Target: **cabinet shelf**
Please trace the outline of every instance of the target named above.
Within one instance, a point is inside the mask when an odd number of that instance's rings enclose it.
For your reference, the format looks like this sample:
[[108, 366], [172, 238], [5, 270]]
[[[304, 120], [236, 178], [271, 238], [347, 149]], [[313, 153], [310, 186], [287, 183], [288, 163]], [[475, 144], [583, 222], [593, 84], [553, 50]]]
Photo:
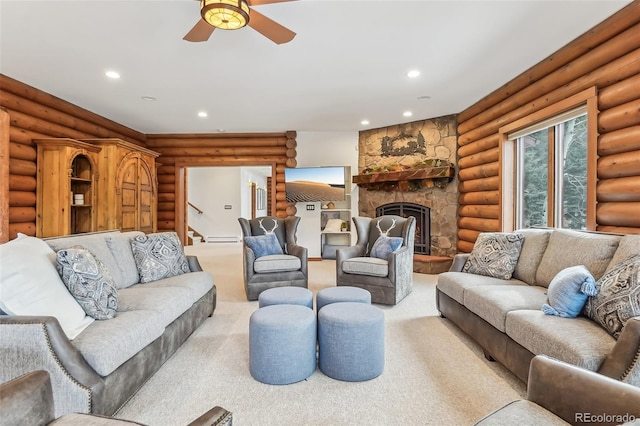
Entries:
[[92, 179], [83, 178], [73, 177], [73, 176], [69, 179], [74, 183], [92, 183]]

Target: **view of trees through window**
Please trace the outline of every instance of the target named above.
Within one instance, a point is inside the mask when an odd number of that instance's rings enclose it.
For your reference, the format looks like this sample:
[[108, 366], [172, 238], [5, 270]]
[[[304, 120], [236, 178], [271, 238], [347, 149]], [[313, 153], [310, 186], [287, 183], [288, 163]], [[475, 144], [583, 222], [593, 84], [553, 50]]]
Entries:
[[[586, 229], [586, 189], [587, 167], [587, 114], [569, 120], [549, 128], [545, 128], [518, 138], [517, 146], [520, 168], [519, 183], [522, 193], [517, 197], [519, 204], [519, 215], [518, 220], [521, 227], [544, 226], [551, 226], [574, 229]], [[555, 177], [551, 187], [549, 187], [550, 169]], [[550, 157], [549, 149], [553, 150]]]

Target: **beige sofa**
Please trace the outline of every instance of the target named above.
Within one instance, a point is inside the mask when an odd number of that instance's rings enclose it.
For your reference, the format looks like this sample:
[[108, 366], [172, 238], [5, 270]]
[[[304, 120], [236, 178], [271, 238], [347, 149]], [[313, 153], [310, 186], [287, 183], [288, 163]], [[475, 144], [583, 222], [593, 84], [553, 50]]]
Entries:
[[437, 305], [441, 315], [454, 323], [479, 343], [488, 359], [499, 361], [523, 381], [527, 382], [531, 359], [536, 355], [544, 355], [636, 385], [640, 387], [640, 316], [628, 321], [618, 341], [596, 322], [584, 316], [570, 319], [544, 314], [540, 308], [547, 302], [547, 287], [557, 273], [570, 266], [585, 265], [596, 280], [620, 261], [640, 253], [640, 235], [625, 236], [554, 229], [523, 229], [524, 240], [512, 279], [507, 280], [461, 272], [469, 254], [456, 255], [450, 271], [439, 275], [436, 290]]
[[196, 258], [187, 256], [190, 272], [175, 276], [141, 284], [129, 240], [143, 233], [112, 231], [49, 239], [44, 240], [55, 251], [79, 245], [88, 249], [106, 266], [118, 290], [118, 306], [114, 319], [94, 321], [74, 338], [70, 339], [56, 317], [47, 316], [0, 315], [0, 384], [35, 370], [47, 370], [51, 379], [56, 418], [68, 413], [85, 413], [112, 415], [149, 379], [203, 321], [214, 312], [216, 301], [216, 290], [211, 273], [202, 271]]

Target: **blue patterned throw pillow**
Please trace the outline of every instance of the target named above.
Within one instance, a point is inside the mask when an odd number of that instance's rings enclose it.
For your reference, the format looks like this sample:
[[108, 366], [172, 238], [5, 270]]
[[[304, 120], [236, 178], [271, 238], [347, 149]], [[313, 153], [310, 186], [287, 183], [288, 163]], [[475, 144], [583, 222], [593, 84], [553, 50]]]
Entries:
[[254, 253], [256, 259], [263, 256], [272, 255], [283, 254], [283, 252], [276, 235], [272, 233], [268, 234], [253, 236], [248, 236], [244, 238], [245, 242]]
[[145, 283], [184, 274], [190, 272], [189, 266], [177, 233], [173, 232], [163, 232], [159, 233], [137, 236], [131, 240], [131, 245], [134, 256], [134, 259], [140, 275], [140, 282]]
[[636, 255], [618, 263], [597, 281], [598, 294], [593, 297], [589, 297], [585, 306], [585, 314], [603, 327], [617, 340], [628, 320], [633, 317], [640, 316], [640, 255]]
[[542, 310], [545, 314], [558, 316], [566, 318], [576, 318], [583, 308], [587, 300], [588, 296], [594, 296], [597, 294], [596, 281], [584, 264], [563, 269], [557, 274], [550, 283], [547, 291], [548, 303], [542, 306]]
[[524, 235], [520, 233], [481, 233], [478, 237], [470, 255], [463, 268], [462, 272], [473, 273], [507, 280], [511, 278], [516, 266], [520, 253], [524, 239]]
[[386, 260], [391, 253], [394, 252], [400, 248], [403, 242], [403, 237], [391, 237], [379, 236], [372, 247], [370, 256]]
[[83, 309], [87, 315], [97, 320], [103, 320], [112, 319], [115, 315], [117, 308], [118, 293], [111, 276], [105, 265], [88, 250], [80, 245], [58, 251], [56, 256], [58, 272], [69, 291]]

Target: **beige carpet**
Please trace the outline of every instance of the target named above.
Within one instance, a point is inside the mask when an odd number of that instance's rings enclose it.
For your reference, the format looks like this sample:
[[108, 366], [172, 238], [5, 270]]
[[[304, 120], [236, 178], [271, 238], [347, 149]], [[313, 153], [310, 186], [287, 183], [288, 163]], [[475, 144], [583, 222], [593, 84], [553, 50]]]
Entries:
[[[208, 243], [186, 248], [187, 254], [197, 254], [204, 269], [213, 272], [218, 292], [218, 306], [212, 318], [208, 319], [127, 404], [117, 416], [153, 425], [183, 425], [215, 405], [220, 405], [233, 412], [236, 425], [467, 425], [507, 402], [525, 396], [525, 386], [499, 364], [486, 361], [479, 347], [448, 321], [438, 317], [435, 305], [435, 275], [414, 274], [414, 291], [398, 305], [393, 307], [378, 305], [384, 311], [386, 324], [385, 369], [380, 377], [366, 382], [350, 383], [330, 379], [318, 370], [307, 380], [292, 385], [278, 386], [262, 384], [252, 378], [248, 369], [248, 323], [250, 314], [258, 308], [257, 302], [246, 302], [242, 280], [241, 245]], [[323, 288], [335, 285], [335, 262], [330, 260], [309, 262], [309, 288], [315, 293]]]

